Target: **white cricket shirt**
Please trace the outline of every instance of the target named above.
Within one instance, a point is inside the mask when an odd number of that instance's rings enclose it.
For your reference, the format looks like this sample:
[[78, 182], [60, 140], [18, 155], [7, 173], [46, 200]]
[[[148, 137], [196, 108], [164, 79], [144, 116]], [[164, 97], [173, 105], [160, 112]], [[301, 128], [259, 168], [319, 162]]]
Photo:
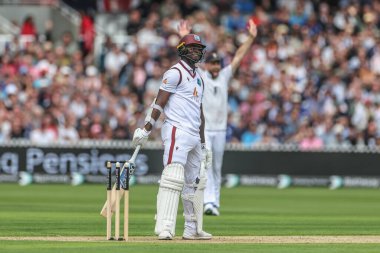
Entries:
[[181, 60], [164, 73], [160, 89], [172, 93], [164, 109], [164, 111], [166, 118], [165, 120], [174, 126], [190, 134], [199, 136], [201, 121], [201, 105], [204, 87], [204, 83], [197, 68], [194, 73], [190, 66], [185, 62]]
[[227, 123], [228, 107], [227, 105], [228, 101], [228, 85], [230, 80], [232, 76], [232, 69], [231, 64], [220, 70], [217, 78], [213, 79], [208, 71], [200, 70], [202, 76], [205, 83], [205, 88], [202, 102], [203, 106], [203, 111], [205, 118], [205, 130], [218, 131], [222, 130], [226, 130]]

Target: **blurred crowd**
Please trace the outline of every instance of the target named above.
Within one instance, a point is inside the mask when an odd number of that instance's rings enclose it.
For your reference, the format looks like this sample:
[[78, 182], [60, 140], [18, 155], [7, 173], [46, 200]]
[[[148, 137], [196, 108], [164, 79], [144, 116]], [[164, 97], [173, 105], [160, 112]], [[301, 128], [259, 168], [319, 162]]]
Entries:
[[[143, 125], [145, 113], [159, 89], [163, 72], [178, 60], [176, 45], [179, 39], [176, 29], [180, 19], [186, 19], [192, 24], [193, 32], [199, 34], [206, 43], [208, 51], [217, 50], [222, 57], [224, 66], [230, 63], [238, 46], [245, 41], [247, 20], [252, 18], [258, 26], [258, 35], [251, 50], [245, 58], [229, 86], [229, 113], [226, 142], [240, 142], [247, 146], [260, 144], [275, 145], [284, 143], [295, 144], [305, 150], [336, 146], [379, 146], [380, 140], [380, 1], [351, 0], [322, 1], [312, 0], [264, 0], [258, 1], [240, 0], [230, 1], [165, 0], [161, 1], [131, 1], [127, 14], [119, 13], [114, 15], [129, 15], [125, 32], [129, 37], [127, 44], [114, 43], [112, 35], [105, 38], [100, 55], [94, 55], [93, 42], [95, 35], [92, 17], [83, 16], [81, 33], [76, 41], [68, 31], [57, 41], [51, 41], [48, 35], [21, 46], [17, 38], [7, 46], [0, 63], [0, 143], [13, 138], [26, 138], [38, 143], [49, 143], [57, 141], [75, 141], [79, 139], [131, 139], [134, 129]], [[152, 139], [159, 140], [162, 120], [157, 123]], [[25, 30], [36, 33], [29, 25]]]

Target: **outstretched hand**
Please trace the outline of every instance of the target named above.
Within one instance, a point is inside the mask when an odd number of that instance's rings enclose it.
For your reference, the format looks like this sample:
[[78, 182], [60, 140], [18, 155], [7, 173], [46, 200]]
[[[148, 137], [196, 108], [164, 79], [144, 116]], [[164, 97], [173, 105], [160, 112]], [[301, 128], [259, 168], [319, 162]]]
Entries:
[[256, 25], [252, 19], [250, 19], [248, 25], [248, 31], [250, 35], [254, 38], [257, 36], [257, 29]]
[[180, 20], [180, 22], [178, 26], [177, 27], [178, 33], [181, 37], [185, 37], [184, 36], [191, 33], [191, 27], [188, 21], [186, 20]]

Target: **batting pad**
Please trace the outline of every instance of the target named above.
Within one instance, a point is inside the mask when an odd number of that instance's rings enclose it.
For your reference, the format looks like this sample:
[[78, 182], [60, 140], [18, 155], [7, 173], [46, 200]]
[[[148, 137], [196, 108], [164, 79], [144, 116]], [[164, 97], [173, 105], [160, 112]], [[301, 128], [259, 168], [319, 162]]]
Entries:
[[[194, 185], [196, 191], [192, 194], [182, 194], [182, 198], [184, 202], [185, 216], [186, 221], [195, 221], [197, 225], [197, 233], [200, 234], [203, 229], [203, 218], [204, 190], [206, 186], [207, 180], [207, 172], [205, 166], [205, 162], [202, 161], [201, 165], [200, 174], [197, 180]], [[189, 206], [191, 202], [192, 207], [186, 208], [185, 207]]]
[[175, 230], [176, 220], [179, 202], [179, 197], [184, 185], [184, 167], [180, 164], [173, 163], [175, 164], [170, 164], [165, 167], [162, 174], [158, 193], [157, 198], [157, 208], [156, 221], [155, 232], [158, 236], [162, 231], [169, 231], [173, 237], [175, 234]]

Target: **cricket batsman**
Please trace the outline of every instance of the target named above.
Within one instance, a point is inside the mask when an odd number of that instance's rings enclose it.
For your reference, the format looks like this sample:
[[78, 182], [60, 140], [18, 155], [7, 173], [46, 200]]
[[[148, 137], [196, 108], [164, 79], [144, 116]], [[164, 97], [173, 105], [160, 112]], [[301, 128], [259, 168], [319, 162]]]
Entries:
[[157, 208], [155, 232], [160, 240], [171, 240], [175, 235], [176, 219], [180, 195], [182, 198], [185, 221], [182, 239], [195, 240], [209, 240], [213, 236], [203, 230], [203, 205], [204, 191], [206, 184], [206, 174], [205, 167], [211, 166], [211, 152], [206, 149], [204, 130], [205, 122], [202, 107], [202, 99], [205, 88], [205, 84], [196, 66], [203, 58], [206, 47], [197, 34], [188, 34], [179, 41], [177, 51], [180, 58], [179, 62], [164, 73], [162, 82], [157, 96], [152, 104], [151, 109], [146, 116], [145, 125], [141, 128], [137, 128], [134, 133], [133, 140], [133, 145], [144, 145], [148, 139], [150, 133], [161, 113], [165, 113], [165, 120], [161, 132], [164, 148], [163, 163], [164, 167], [161, 178], [157, 198]]

